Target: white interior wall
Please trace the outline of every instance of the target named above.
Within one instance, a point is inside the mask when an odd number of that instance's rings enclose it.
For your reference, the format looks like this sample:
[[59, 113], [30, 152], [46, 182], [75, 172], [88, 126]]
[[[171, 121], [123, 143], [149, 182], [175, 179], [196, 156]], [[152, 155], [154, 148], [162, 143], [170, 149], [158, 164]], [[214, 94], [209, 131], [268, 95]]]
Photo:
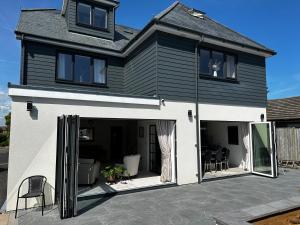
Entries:
[[[208, 140], [210, 144], [215, 144], [224, 147], [228, 148], [230, 151], [230, 155], [229, 160], [230, 166], [238, 167], [243, 168], [243, 159], [245, 162], [246, 156], [246, 150], [243, 144], [243, 137], [241, 127], [248, 123], [242, 122], [216, 122], [208, 121], [208, 130]], [[238, 145], [232, 145], [228, 143], [228, 126], [237, 126], [238, 128], [238, 137], [239, 135]]]

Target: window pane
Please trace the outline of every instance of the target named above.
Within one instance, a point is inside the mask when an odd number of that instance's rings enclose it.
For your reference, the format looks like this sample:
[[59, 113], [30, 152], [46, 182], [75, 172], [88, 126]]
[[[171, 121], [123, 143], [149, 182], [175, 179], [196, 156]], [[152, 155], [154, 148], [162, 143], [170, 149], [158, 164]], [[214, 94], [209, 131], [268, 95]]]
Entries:
[[211, 74], [211, 69], [209, 64], [210, 60], [210, 52], [207, 50], [200, 49], [200, 66], [199, 64], [200, 69], [200, 73], [203, 74]]
[[74, 73], [74, 77], [75, 81], [79, 82], [83, 82], [86, 83], [90, 82], [90, 57], [75, 55], [75, 60]]
[[106, 67], [105, 63], [106, 64], [104, 60], [94, 59], [94, 82], [97, 83], [105, 84], [106, 82]]
[[223, 53], [214, 51], [212, 53], [212, 58], [211, 62], [210, 62], [214, 77], [218, 77], [222, 78], [224, 77], [223, 74], [224, 57]]
[[90, 25], [91, 25], [91, 6], [90, 6], [82, 3], [78, 3], [77, 10], [77, 14], [78, 22], [83, 24]]
[[100, 28], [107, 28], [107, 11], [103, 9], [99, 8], [95, 8], [94, 11], [94, 26]]
[[236, 77], [236, 72], [235, 57], [231, 55], [227, 55], [226, 58], [226, 69], [227, 67], [226, 71], [227, 69], [226, 73], [228, 78], [230, 78], [235, 79]]
[[72, 56], [67, 54], [63, 54], [59, 53], [58, 56], [58, 65], [57, 78], [59, 79], [68, 80], [72, 80]]

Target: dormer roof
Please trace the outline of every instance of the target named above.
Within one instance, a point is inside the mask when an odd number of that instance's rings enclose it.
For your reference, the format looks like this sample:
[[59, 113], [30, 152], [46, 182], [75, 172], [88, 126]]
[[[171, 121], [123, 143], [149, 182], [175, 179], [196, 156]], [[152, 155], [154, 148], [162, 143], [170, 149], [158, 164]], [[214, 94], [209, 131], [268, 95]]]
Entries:
[[[120, 3], [119, 0], [93, 0], [93, 2], [97, 3], [101, 3], [108, 6], [114, 7], [118, 7]], [[64, 17], [65, 14], [67, 9], [67, 5], [69, 1], [70, 0], [63, 0], [63, 4], [62, 8], [61, 13]]]

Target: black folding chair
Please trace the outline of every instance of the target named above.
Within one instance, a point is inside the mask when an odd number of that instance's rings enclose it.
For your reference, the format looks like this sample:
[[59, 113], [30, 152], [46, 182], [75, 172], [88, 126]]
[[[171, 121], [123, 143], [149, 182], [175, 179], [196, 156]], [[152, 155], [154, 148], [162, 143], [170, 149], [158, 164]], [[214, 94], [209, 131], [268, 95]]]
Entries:
[[222, 172], [222, 166], [223, 160], [222, 162], [223, 157], [223, 154], [222, 149], [220, 149], [216, 152], [215, 165], [215, 172], [217, 172], [218, 165], [220, 165], [220, 169]]
[[[16, 204], [15, 219], [17, 216], [17, 212], [18, 208], [19, 198], [24, 198], [25, 200], [25, 209], [27, 209], [27, 198], [42, 197], [42, 216], [43, 214], [43, 213], [45, 205], [45, 198], [44, 189], [47, 178], [44, 176], [38, 175], [36, 176], [32, 176], [24, 179], [21, 183], [18, 189], [17, 203]], [[28, 191], [27, 193], [20, 196], [20, 189], [25, 181], [27, 181], [28, 179]]]

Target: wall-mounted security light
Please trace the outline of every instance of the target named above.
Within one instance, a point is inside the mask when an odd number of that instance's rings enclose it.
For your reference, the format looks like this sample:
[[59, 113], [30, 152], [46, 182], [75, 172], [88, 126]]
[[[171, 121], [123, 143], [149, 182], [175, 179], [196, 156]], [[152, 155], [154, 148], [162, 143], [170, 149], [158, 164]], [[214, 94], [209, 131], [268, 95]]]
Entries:
[[260, 115], [261, 122], [263, 122], [265, 117], [265, 115], [263, 114]]
[[192, 118], [192, 110], [188, 110], [188, 117], [191, 118]]
[[32, 101], [27, 101], [27, 111], [32, 112], [33, 109], [33, 105]]

